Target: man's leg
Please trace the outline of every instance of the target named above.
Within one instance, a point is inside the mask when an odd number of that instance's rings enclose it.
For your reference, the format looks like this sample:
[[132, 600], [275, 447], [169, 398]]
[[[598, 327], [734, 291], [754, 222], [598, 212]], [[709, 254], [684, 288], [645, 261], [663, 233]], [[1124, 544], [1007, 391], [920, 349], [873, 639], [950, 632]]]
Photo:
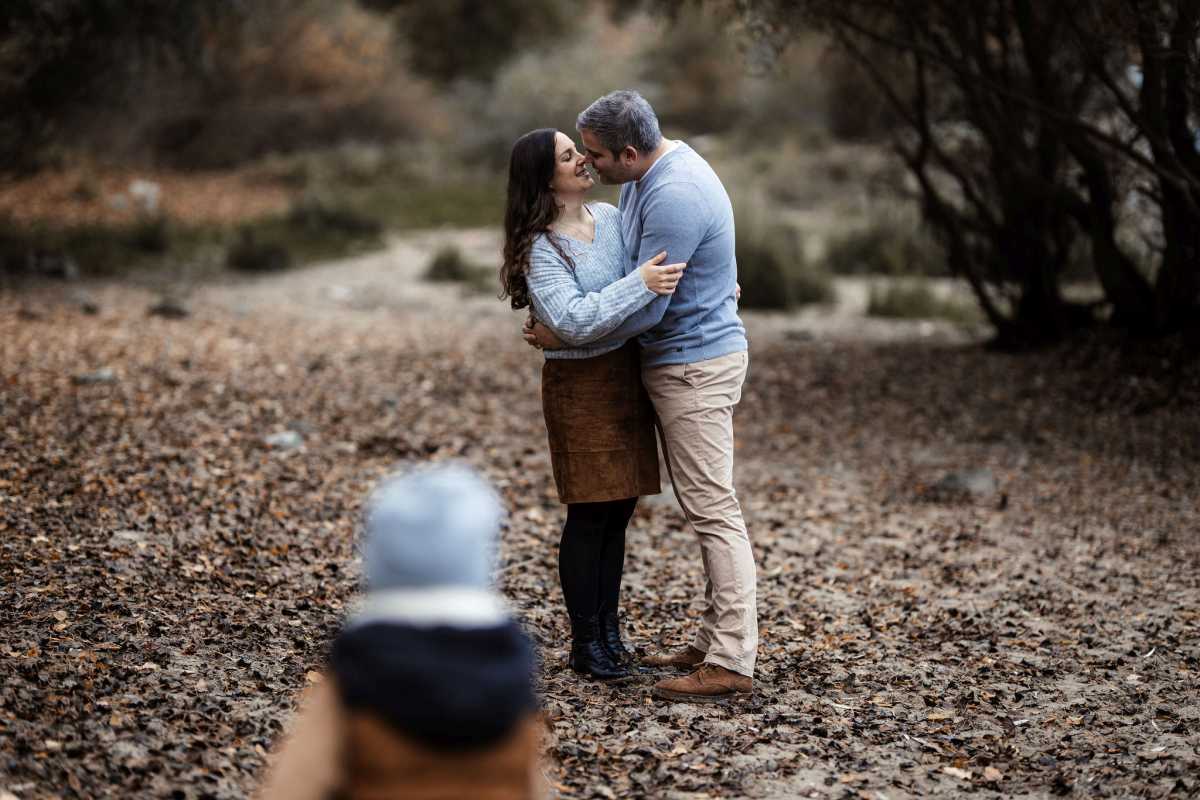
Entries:
[[[709, 578], [709, 571], [707, 551], [702, 547], [701, 554], [705, 580], [704, 603], [700, 626], [690, 648], [700, 654], [706, 654], [711, 644], [712, 634], [716, 624], [717, 617], [713, 601], [713, 589], [712, 582]], [[656, 427], [666, 463], [668, 475], [672, 485], [672, 490], [686, 518], [692, 519], [691, 513], [687, 510], [686, 499], [681, 494], [673, 475], [667, 440], [660, 423], [656, 419]], [[669, 655], [658, 659], [666, 664], [678, 660]], [[691, 660], [687, 658], [687, 667], [693, 666]], [[675, 665], [684, 666], [683, 662]]]
[[733, 439], [732, 412], [739, 399], [749, 361], [744, 351], [693, 364], [646, 367], [642, 377], [660, 419], [672, 480], [682, 507], [699, 539], [707, 579], [705, 620], [694, 646], [706, 652], [705, 661], [747, 676], [753, 675], [757, 647], [756, 576], [751, 547], [733, 485]]

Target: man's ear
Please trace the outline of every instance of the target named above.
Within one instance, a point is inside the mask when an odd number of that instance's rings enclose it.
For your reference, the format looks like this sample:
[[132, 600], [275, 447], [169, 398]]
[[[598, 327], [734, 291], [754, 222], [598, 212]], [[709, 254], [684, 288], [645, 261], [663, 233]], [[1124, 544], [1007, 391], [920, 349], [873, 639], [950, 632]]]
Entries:
[[631, 145], [627, 145], [622, 150], [618, 160], [624, 163], [631, 164], [636, 162], [640, 156], [639, 151]]

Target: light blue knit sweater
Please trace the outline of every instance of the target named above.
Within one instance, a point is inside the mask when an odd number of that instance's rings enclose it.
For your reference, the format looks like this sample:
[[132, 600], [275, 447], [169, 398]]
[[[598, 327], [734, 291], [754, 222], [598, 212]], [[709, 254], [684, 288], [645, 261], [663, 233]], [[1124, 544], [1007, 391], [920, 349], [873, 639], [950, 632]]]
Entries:
[[[748, 344], [735, 299], [736, 273], [734, 217], [727, 193], [709, 164], [686, 144], [681, 142], [661, 157], [640, 180], [622, 185], [619, 212], [604, 203], [592, 206], [597, 222], [596, 242], [592, 245], [560, 238], [586, 257], [578, 259], [574, 289], [570, 269], [543, 238], [534, 245], [529, 281], [536, 316], [551, 327], [572, 349], [545, 352], [547, 357], [581, 358], [612, 351], [634, 336], [640, 337], [643, 365], [693, 363], [748, 349]], [[638, 266], [664, 250], [667, 263], [685, 261], [689, 264], [673, 295], [655, 296], [646, 289], [637, 271]], [[613, 238], [612, 215], [618, 214], [622, 247]]]
[[619, 197], [623, 238], [628, 250], [625, 271], [635, 270], [639, 264], [661, 251], [667, 251], [666, 263], [686, 261], [688, 265], [673, 295], [662, 296], [628, 319], [613, 335], [640, 335], [643, 366], [693, 363], [748, 349], [745, 331], [737, 312], [735, 290], [737, 278], [734, 219], [730, 200], [719, 178], [705, 160], [685, 143], [679, 141], [673, 149], [659, 158], [639, 181], [623, 184]]
[[[625, 275], [626, 251], [622, 240], [620, 211], [605, 202], [587, 205], [595, 220], [594, 242], [588, 243], [554, 233], [540, 234], [532, 245], [527, 280], [535, 316], [571, 348], [544, 351], [547, 358], [587, 358], [614, 351], [635, 334], [616, 333], [629, 316], [651, 302], [657, 295], [647, 288], [636, 268]], [[562, 258], [548, 240], [547, 236], [556, 236], [558, 244], [574, 259], [573, 267]]]

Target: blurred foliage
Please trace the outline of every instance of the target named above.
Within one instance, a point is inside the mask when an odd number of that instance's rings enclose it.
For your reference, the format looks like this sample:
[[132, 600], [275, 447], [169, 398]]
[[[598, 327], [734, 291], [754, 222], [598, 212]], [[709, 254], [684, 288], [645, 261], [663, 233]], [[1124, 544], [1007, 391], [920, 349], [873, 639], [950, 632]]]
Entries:
[[466, 289], [477, 292], [498, 290], [498, 279], [496, 270], [470, 261], [457, 246], [449, 245], [439, 249], [431, 258], [424, 273], [425, 279], [432, 282], [450, 282], [463, 284]]
[[8, 221], [0, 222], [0, 272], [6, 277], [36, 277], [73, 278], [82, 275], [104, 276], [124, 273], [138, 268], [156, 266], [165, 259], [193, 253], [212, 234], [173, 225], [162, 216], [150, 216], [117, 226], [93, 224], [59, 227], [48, 225], [19, 225]]
[[656, 86], [650, 98], [662, 125], [697, 133], [725, 131], [733, 127], [747, 110], [747, 98], [743, 91], [746, 76], [730, 16], [711, 3], [678, 9], [671, 21], [661, 24], [659, 35], [648, 41], [639, 59], [643, 65], [642, 81]]
[[310, 196], [300, 200], [285, 214], [251, 221], [239, 227], [236, 237], [227, 250], [225, 262], [232, 269], [251, 272], [282, 270], [293, 265], [339, 257], [381, 247], [383, 227], [377, 220], [346, 207]]
[[490, 84], [464, 83], [457, 87], [453, 99], [467, 121], [458, 132], [458, 140], [465, 158], [501, 169], [506, 165], [513, 142], [524, 133], [539, 127], [554, 127], [577, 139], [575, 121], [578, 113], [595, 99], [617, 87], [648, 88], [639, 82], [640, 68], [637, 56], [641, 45], [654, 29], [645, 21], [631, 21], [628, 29], [616, 28], [604, 15], [594, 12], [580, 16], [574, 35], [543, 48], [519, 53], [498, 70]]
[[186, 226], [153, 214], [122, 225], [19, 225], [9, 222], [0, 223], [0, 278], [67, 278], [123, 274], [144, 269], [182, 268], [190, 274], [211, 269], [218, 262], [239, 271], [266, 271], [355, 253], [381, 246], [383, 229], [379, 221], [332, 201], [306, 197], [297, 202], [287, 213], [246, 221], [233, 232], [211, 224]]
[[581, 3], [568, 0], [419, 0], [360, 0], [364, 6], [377, 10], [394, 10], [397, 35], [403, 40], [409, 63], [417, 73], [444, 83], [461, 78], [487, 80], [517, 52], [557, 40], [570, 33], [572, 23], [580, 13]]
[[[815, 28], [825, 33], [837, 48], [838, 60], [857, 68], [834, 70], [831, 125], [844, 135], [863, 136], [889, 128], [889, 145], [907, 169], [923, 215], [945, 251], [949, 270], [967, 280], [1001, 347], [1020, 349], [1063, 339], [1103, 321], [1133, 335], [1169, 336], [1196, 329], [1200, 318], [1200, 102], [1200, 3], [1035, 3], [1030, 0], [795, 0], [738, 0], [739, 11], [767, 49], [780, 51]], [[1104, 303], [1079, 303], [1064, 293], [1064, 281], [1073, 278], [1080, 253], [1089, 253], [1091, 273], [1103, 290]], [[874, 111], [883, 104], [891, 122]]]
[[355, 144], [264, 159], [258, 167], [262, 179], [279, 181], [393, 229], [425, 228], [442, 226], [475, 227], [494, 225], [503, 217], [504, 185], [502, 177], [494, 171], [483, 169], [463, 156], [457, 143], [426, 142], [388, 146]]
[[826, 124], [831, 134], [840, 140], [878, 140], [887, 136], [898, 123], [897, 115], [887, 104], [876, 101], [876, 89], [870, 77], [861, 65], [839, 51], [826, 52], [820, 66]]
[[739, 212], [736, 245], [737, 276], [742, 289], [739, 307], [755, 309], [786, 310], [805, 305], [831, 302], [834, 297], [832, 283], [826, 274], [810, 266], [806, 260], [799, 232], [793, 228], [777, 223], [763, 223], [761, 217]]
[[390, 28], [373, 15], [341, 0], [259, 0], [251, 4], [227, 0], [181, 1], [52, 0], [6, 3], [0, 11], [0, 93], [6, 112], [0, 123], [0, 152], [8, 169], [34, 169], [62, 158], [71, 148], [80, 147], [126, 161], [156, 161], [195, 167], [226, 167], [273, 152], [285, 152], [350, 138], [390, 140], [445, 131], [446, 120], [432, 101], [433, 88], [406, 73], [393, 46]]
[[920, 227], [918, 221], [885, 218], [873, 220], [865, 227], [852, 230], [830, 240], [823, 264], [830, 273], [838, 275], [854, 275], [869, 274], [894, 276], [913, 275], [944, 276], [949, 275], [944, 253]]
[[237, 238], [229, 247], [226, 257], [226, 265], [231, 269], [244, 272], [265, 272], [280, 271], [292, 266], [292, 254], [287, 246], [277, 241], [263, 241], [253, 227], [245, 227], [239, 230]]
[[383, 227], [379, 220], [350, 207], [332, 202], [326, 198], [311, 195], [303, 198], [290, 209], [286, 219], [291, 225], [313, 232], [323, 232], [346, 237], [350, 239], [359, 238], [370, 239], [378, 237], [383, 233]]
[[287, 153], [349, 140], [390, 142], [439, 135], [449, 129], [450, 121], [434, 100], [433, 87], [407, 73], [393, 45], [390, 28], [374, 15], [338, 0], [260, 0], [236, 29], [225, 32], [226, 41], [214, 44], [211, 68], [202, 85], [192, 92], [189, 103], [144, 124], [150, 147], [171, 162], [191, 166], [227, 166], [272, 153]]
[[982, 318], [977, 308], [967, 304], [938, 296], [933, 289], [923, 282], [903, 282], [871, 287], [868, 301], [867, 316], [906, 319], [942, 319], [961, 324], [981, 323]]
[[0, 5], [0, 104], [6, 111], [0, 118], [0, 162], [9, 170], [35, 169], [42, 163], [45, 148], [70, 132], [71, 118], [91, 107], [125, 98], [137, 75], [150, 70], [201, 70], [206, 36], [220, 19], [240, 13], [234, 0], [10, 0]]
[[438, 250], [431, 259], [425, 271], [425, 279], [434, 282], [454, 282], [467, 280], [471, 269], [460, 248], [453, 246], [447, 246]]

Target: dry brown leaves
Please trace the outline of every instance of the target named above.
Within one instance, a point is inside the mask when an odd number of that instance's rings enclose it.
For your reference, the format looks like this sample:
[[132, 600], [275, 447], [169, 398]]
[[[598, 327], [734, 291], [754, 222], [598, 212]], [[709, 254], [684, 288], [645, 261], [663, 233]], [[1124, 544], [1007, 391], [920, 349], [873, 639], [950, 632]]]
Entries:
[[[286, 305], [239, 314], [204, 305], [185, 321], [146, 318], [147, 295], [114, 287], [100, 292], [102, 314], [84, 317], [54, 291], [0, 298], [0, 787], [19, 796], [241, 796], [250, 790], [299, 690], [320, 665], [358, 578], [353, 543], [357, 510], [368, 487], [398, 461], [465, 457], [500, 485], [513, 514], [503, 536], [501, 584], [540, 647], [547, 723], [547, 776], [564, 797], [997, 797], [1017, 795], [1184, 796], [1200, 792], [1200, 714], [1196, 686], [1200, 664], [1195, 395], [1185, 391], [1146, 406], [1100, 356], [1062, 350], [1018, 358], [919, 344], [874, 346], [757, 338], [738, 424], [738, 482], [759, 561], [760, 657], [756, 700], [738, 709], [652, 702], [644, 686], [614, 690], [583, 684], [564, 666], [566, 632], [555, 570], [555, 544], [562, 513], [552, 493], [537, 391], [538, 359], [516, 340], [514, 318], [427, 308], [360, 319], [293, 317]], [[702, 586], [697, 548], [677, 511], [660, 501], [643, 503], [629, 537], [626, 603], [628, 636], [640, 650], [686, 641]], [[991, 468], [1007, 501], [931, 502], [921, 490], [950, 469]], [[303, 437], [298, 449], [274, 449], [263, 438], [288, 429]], [[108, 367], [113, 381], [76, 385], [71, 376]], [[37, 319], [20, 319], [17, 308], [40, 307]]]

